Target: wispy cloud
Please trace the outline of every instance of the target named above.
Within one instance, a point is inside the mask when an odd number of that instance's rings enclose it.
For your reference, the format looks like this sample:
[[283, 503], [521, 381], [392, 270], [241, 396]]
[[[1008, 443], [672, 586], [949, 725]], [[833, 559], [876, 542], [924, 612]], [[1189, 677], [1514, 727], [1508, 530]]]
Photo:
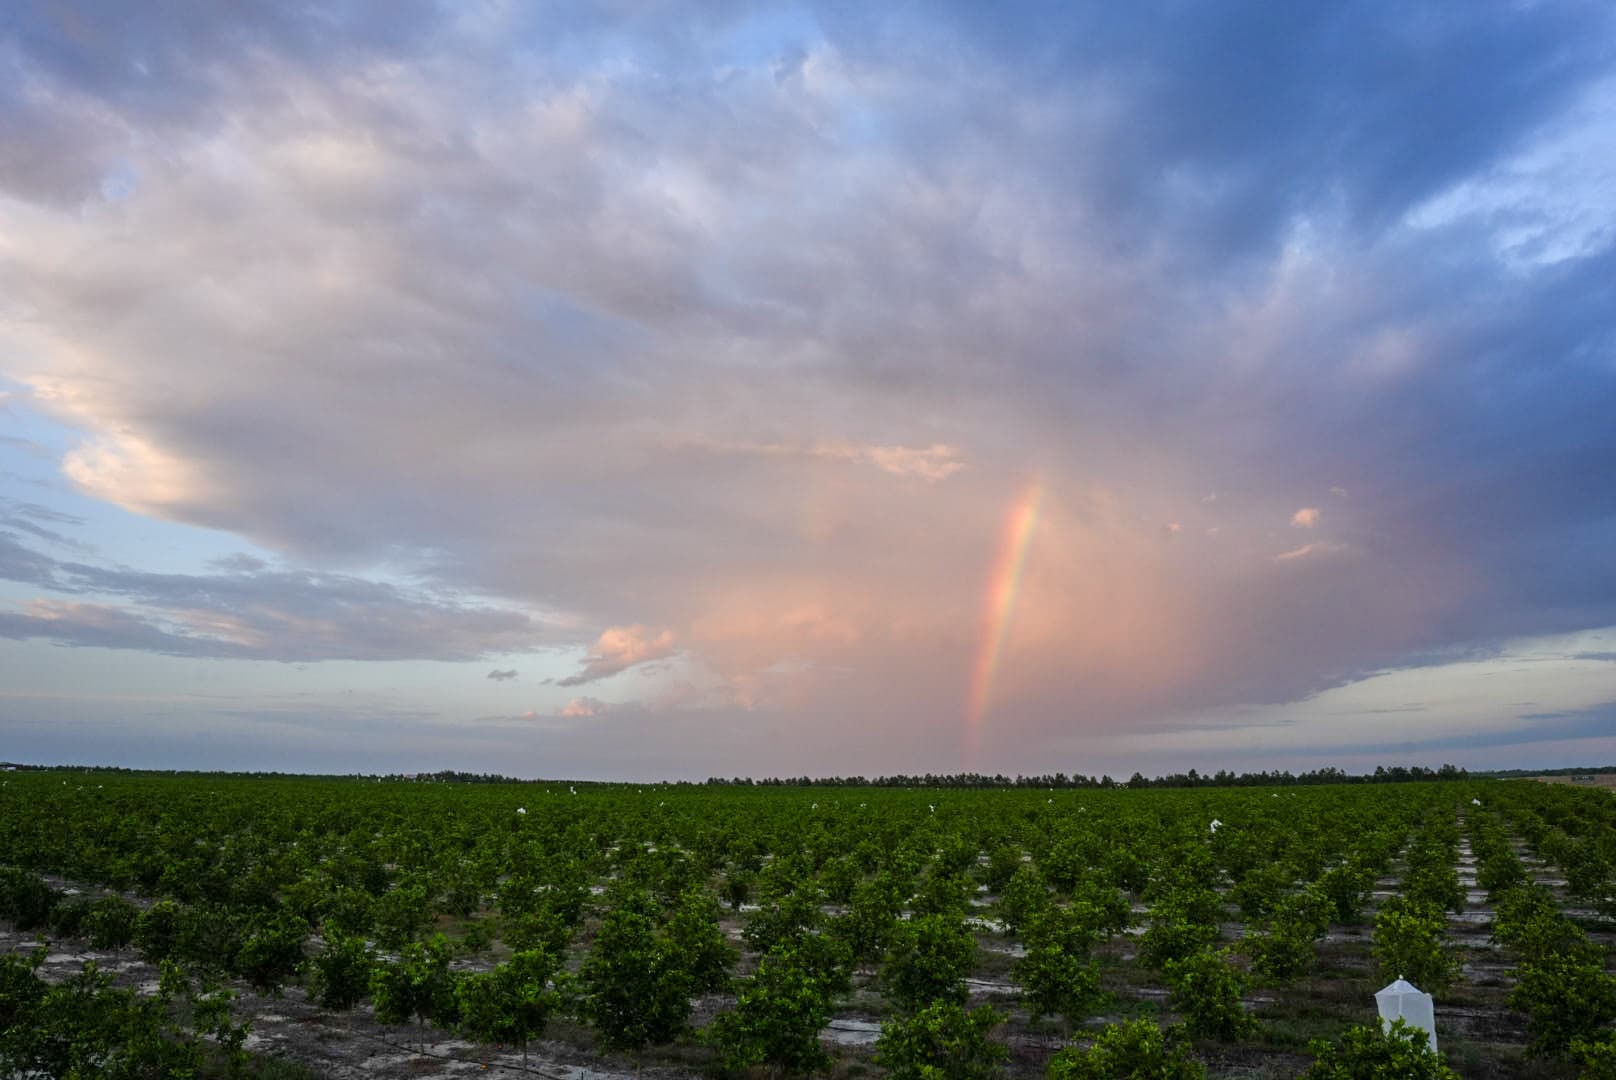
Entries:
[[1273, 556], [1276, 561], [1293, 561], [1305, 559], [1316, 559], [1341, 554], [1347, 550], [1346, 545], [1324, 542], [1311, 542]]
[[864, 445], [846, 442], [795, 444], [713, 440], [688, 437], [674, 442], [676, 447], [723, 453], [783, 458], [814, 459], [868, 465], [898, 477], [915, 478], [931, 482], [943, 480], [968, 467], [957, 448], [941, 443], [920, 447], [888, 445]]
[[536, 648], [550, 636], [534, 616], [509, 608], [474, 605], [381, 582], [330, 573], [268, 570], [256, 559], [233, 563], [239, 569], [209, 574], [160, 574], [51, 558], [10, 540], [0, 531], [0, 578], [90, 600], [36, 599], [0, 618], [0, 636], [151, 651], [170, 655], [251, 658], [287, 661], [341, 659], [474, 659], [489, 652]]
[[34, 440], [8, 435], [0, 435], [0, 447], [7, 447], [21, 451], [36, 459], [48, 459], [53, 456], [48, 448]]
[[15, 540], [20, 533], [63, 549], [69, 549], [80, 553], [89, 551], [88, 546], [78, 539], [48, 526], [55, 525], [77, 528], [85, 523], [83, 518], [62, 512], [31, 502], [0, 498], [0, 538], [8, 536]]

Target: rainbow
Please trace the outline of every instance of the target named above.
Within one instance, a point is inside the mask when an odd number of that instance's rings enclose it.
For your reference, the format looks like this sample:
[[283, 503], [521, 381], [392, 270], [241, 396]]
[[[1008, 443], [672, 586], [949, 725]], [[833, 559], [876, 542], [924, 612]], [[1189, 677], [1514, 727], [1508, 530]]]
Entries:
[[968, 760], [973, 764], [982, 725], [987, 713], [999, 661], [1016, 606], [1030, 540], [1037, 525], [1044, 493], [1042, 478], [1034, 478], [1011, 504], [1002, 527], [999, 546], [989, 577], [984, 600], [980, 635], [968, 693], [966, 722]]

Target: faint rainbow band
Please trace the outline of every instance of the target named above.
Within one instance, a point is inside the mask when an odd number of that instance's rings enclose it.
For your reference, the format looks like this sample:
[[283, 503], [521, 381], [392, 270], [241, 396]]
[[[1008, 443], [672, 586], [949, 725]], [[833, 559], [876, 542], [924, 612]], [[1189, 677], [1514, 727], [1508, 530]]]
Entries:
[[981, 629], [967, 700], [967, 762], [973, 766], [1003, 648], [1017, 604], [1030, 541], [1038, 524], [1045, 488], [1041, 478], [1034, 478], [1011, 504], [1002, 527], [999, 547], [990, 573], [984, 598]]

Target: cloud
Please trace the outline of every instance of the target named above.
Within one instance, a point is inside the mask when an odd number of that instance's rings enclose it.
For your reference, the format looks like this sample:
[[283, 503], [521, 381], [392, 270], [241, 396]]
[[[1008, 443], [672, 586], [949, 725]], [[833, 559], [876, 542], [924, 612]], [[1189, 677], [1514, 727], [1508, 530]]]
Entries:
[[221, 572], [209, 574], [158, 574], [49, 558], [0, 534], [0, 578], [70, 595], [97, 597], [91, 601], [32, 600], [19, 612], [4, 612], [0, 636], [151, 651], [168, 655], [228, 657], [291, 661], [320, 660], [475, 659], [489, 652], [536, 648], [548, 635], [532, 615], [508, 608], [472, 604], [352, 576], [329, 573], [267, 570], [261, 560], [222, 560]]
[[58, 644], [147, 651], [173, 656], [212, 657], [249, 655], [243, 643], [218, 636], [194, 637], [178, 629], [164, 626], [117, 606], [40, 599], [27, 603], [21, 612], [0, 610], [0, 637], [20, 640], [40, 637]]
[[1310, 507], [1297, 510], [1291, 517], [1291, 526], [1300, 528], [1312, 528], [1317, 525], [1322, 515], [1319, 509]]
[[[56, 583], [57, 561], [20, 543], [16, 533], [0, 529], [0, 579], [37, 586], [54, 587]], [[16, 522], [8, 522], [14, 529]]]
[[1312, 542], [1273, 556], [1276, 561], [1293, 561], [1307, 559], [1316, 559], [1339, 554], [1347, 550], [1346, 545], [1322, 542]]
[[515, 669], [501, 670], [497, 669], [489, 671], [485, 678], [498, 682], [502, 682], [517, 679], [518, 673]]
[[[81, 525], [13, 513], [0, 523], [0, 573], [45, 603], [14, 602], [5, 634], [182, 656], [470, 660], [538, 647], [586, 649], [577, 686], [678, 654], [687, 735], [705, 724], [765, 761], [780, 748], [906, 767], [907, 751], [952, 765], [996, 561], [1027, 475], [1049, 489], [1008, 623], [984, 752], [1035, 764], [1071, 734], [1129, 729], [1177, 708], [1281, 702], [1430, 651], [1616, 622], [1610, 283], [1616, 273], [1593, 170], [1610, 127], [1607, 5], [1463, 6], [1439, 14], [1269, 6], [613, 9], [328, 5], [317, 18], [111, 6], [89, 21], [32, 5], [0, 51], [0, 373], [23, 386], [7, 418], [65, 426], [64, 506], [98, 500], [145, 518], [216, 531], [271, 558], [197, 572], [124, 541], [136, 527], [103, 505]], [[1319, 526], [1267, 493], [1352, 490], [1331, 539], [1276, 554], [1273, 525]]]
[[50, 459], [54, 456], [47, 447], [33, 440], [10, 435], [0, 435], [0, 446], [7, 447], [18, 450], [34, 458], [44, 460]]
[[[103, 437], [69, 452], [62, 462], [62, 472], [85, 494], [111, 502], [137, 513], [161, 515], [166, 507], [178, 504], [204, 504], [216, 497], [201, 469], [193, 463], [160, 448], [148, 440], [125, 432]], [[46, 385], [36, 389], [42, 401], [48, 401], [63, 390]]]
[[815, 459], [869, 465], [894, 476], [920, 479], [930, 482], [943, 480], [968, 467], [957, 448], [941, 443], [923, 447], [864, 445], [849, 443], [820, 443], [801, 445], [737, 441], [721, 442], [695, 437], [688, 437], [674, 443], [678, 447], [711, 452], [784, 458]]
[[0, 501], [0, 506], [11, 520], [22, 519], [72, 526], [83, 526], [87, 520], [81, 516], [61, 511], [32, 502], [6, 499]]
[[1123, 741], [1135, 753], [1150, 745], [1174, 741], [1202, 754], [1237, 732], [1240, 743], [1257, 753], [1298, 752], [1341, 756], [1348, 753], [1384, 756], [1388, 745], [1415, 757], [1434, 751], [1481, 751], [1508, 748], [1497, 760], [1519, 762], [1521, 753], [1543, 763], [1537, 743], [1601, 736], [1589, 749], [1599, 753], [1611, 749], [1611, 681], [1604, 665], [1580, 655], [1591, 645], [1609, 644], [1612, 630], [1595, 633], [1506, 641], [1482, 654], [1431, 656], [1426, 663], [1367, 672], [1296, 701], [1262, 707], [1245, 706], [1182, 717]]
[[963, 461], [957, 460], [958, 451], [943, 444], [935, 444], [922, 449], [897, 446], [879, 446], [836, 449], [835, 454], [846, 452], [855, 460], [866, 460], [885, 471], [900, 476], [911, 476], [934, 482], [948, 477], [967, 467]]
[[268, 569], [269, 564], [259, 558], [243, 553], [235, 553], [209, 561], [209, 566], [220, 571], [252, 574]]
[[601, 633], [587, 655], [583, 670], [574, 675], [556, 680], [555, 685], [566, 687], [578, 686], [603, 679], [640, 664], [671, 656], [675, 649], [675, 637], [671, 630], [654, 631], [636, 623], [629, 626], [611, 627]]
[[42, 523], [61, 524], [72, 526], [83, 525], [83, 519], [54, 511], [34, 503], [0, 499], [0, 536], [16, 539], [18, 532], [59, 547], [81, 552], [89, 550], [82, 542]]
[[558, 715], [567, 718], [591, 718], [603, 715], [609, 711], [610, 706], [606, 703], [592, 697], [575, 697], [570, 700], [560, 710]]

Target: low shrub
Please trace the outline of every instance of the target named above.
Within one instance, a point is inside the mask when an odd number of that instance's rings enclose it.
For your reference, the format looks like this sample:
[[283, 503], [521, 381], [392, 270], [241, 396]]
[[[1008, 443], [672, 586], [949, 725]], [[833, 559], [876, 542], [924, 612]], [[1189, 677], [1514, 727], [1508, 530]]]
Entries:
[[1458, 1074], [1448, 1067], [1438, 1053], [1431, 1049], [1427, 1033], [1398, 1018], [1386, 1031], [1378, 1023], [1350, 1028], [1336, 1044], [1322, 1039], [1310, 1042], [1309, 1049], [1315, 1056], [1315, 1062], [1303, 1076], [1303, 1080], [1459, 1080]]
[[968, 1012], [958, 1003], [939, 1001], [907, 1017], [896, 1018], [884, 1024], [876, 1048], [875, 1061], [886, 1069], [889, 1080], [985, 1080], [998, 1074], [1001, 1063], [1008, 1057], [1008, 1048], [989, 1039], [989, 1032], [1007, 1018], [987, 1005]]
[[1245, 1009], [1242, 1001], [1246, 978], [1230, 962], [1230, 950], [1203, 949], [1183, 959], [1166, 963], [1165, 970], [1170, 989], [1169, 1003], [1183, 1014], [1185, 1027], [1190, 1036], [1221, 1041], [1233, 1041], [1256, 1031], [1256, 1020]]
[[1607, 974], [1598, 961], [1576, 956], [1550, 956], [1534, 962], [1523, 962], [1516, 971], [1517, 983], [1509, 998], [1510, 1007], [1528, 1015], [1529, 1051], [1541, 1057], [1566, 1054], [1577, 1039], [1599, 1039], [1605, 1025], [1616, 1018], [1616, 977]]
[[1383, 980], [1405, 979], [1427, 992], [1436, 992], [1446, 988], [1458, 973], [1460, 962], [1455, 952], [1445, 941], [1446, 920], [1442, 909], [1433, 904], [1412, 902], [1399, 897], [1385, 905], [1377, 915], [1371, 947]]
[[1142, 1019], [1108, 1026], [1088, 1048], [1065, 1048], [1050, 1060], [1046, 1074], [1049, 1080], [1205, 1080], [1205, 1067], [1189, 1056], [1181, 1032], [1175, 1028], [1164, 1032], [1154, 1021]]

